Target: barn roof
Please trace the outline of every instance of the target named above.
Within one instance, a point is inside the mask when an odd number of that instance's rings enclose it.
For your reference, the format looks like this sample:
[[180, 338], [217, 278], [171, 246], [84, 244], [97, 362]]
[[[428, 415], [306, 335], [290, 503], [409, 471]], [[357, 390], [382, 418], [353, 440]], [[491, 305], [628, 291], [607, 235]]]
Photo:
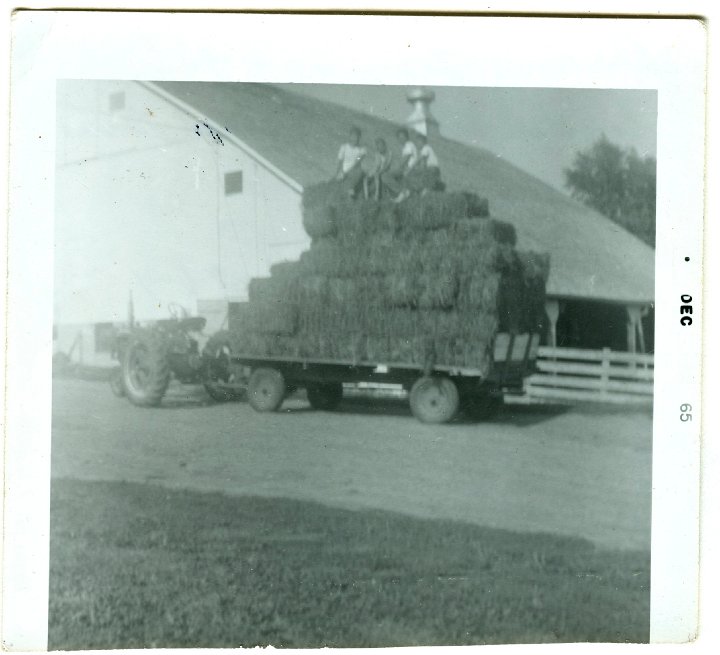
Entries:
[[[551, 270], [547, 293], [559, 297], [628, 302], [651, 302], [654, 297], [654, 250], [618, 225], [492, 153], [448, 138], [439, 137], [432, 142], [441, 163], [443, 176], [449, 190], [472, 190], [489, 199], [492, 216], [515, 224], [518, 235], [518, 248], [550, 252]], [[158, 82], [157, 86], [194, 108], [206, 118], [225, 128], [294, 180], [305, 186], [331, 177], [335, 169], [337, 150], [346, 137], [350, 124], [360, 127], [367, 142], [381, 135], [392, 145], [397, 124], [362, 112], [266, 84], [197, 82]]]

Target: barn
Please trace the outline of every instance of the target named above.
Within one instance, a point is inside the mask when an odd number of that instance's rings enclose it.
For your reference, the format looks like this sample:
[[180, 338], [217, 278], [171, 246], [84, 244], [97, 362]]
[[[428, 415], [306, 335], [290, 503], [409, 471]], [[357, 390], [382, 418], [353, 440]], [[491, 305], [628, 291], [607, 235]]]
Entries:
[[[338, 148], [352, 124], [360, 127], [367, 142], [379, 136], [394, 144], [397, 125], [367, 114], [268, 84], [68, 80], [57, 83], [57, 157], [55, 237], [55, 346], [66, 351], [84, 334], [85, 352], [105, 357], [108, 329], [125, 319], [130, 293], [137, 319], [166, 318], [173, 302], [209, 317], [209, 330], [221, 327], [229, 302], [245, 298], [250, 277], [268, 274], [271, 263], [295, 259], [310, 244], [301, 224], [300, 199], [304, 186], [332, 177]], [[550, 346], [652, 352], [652, 311], [654, 299], [654, 251], [624, 229], [491, 152], [446, 138], [431, 112], [432, 92], [416, 89], [409, 94], [409, 126], [428, 133], [439, 158], [448, 190], [471, 190], [489, 199], [492, 215], [516, 225], [519, 247], [550, 252], [551, 264], [547, 303], [548, 329], [543, 338]]]

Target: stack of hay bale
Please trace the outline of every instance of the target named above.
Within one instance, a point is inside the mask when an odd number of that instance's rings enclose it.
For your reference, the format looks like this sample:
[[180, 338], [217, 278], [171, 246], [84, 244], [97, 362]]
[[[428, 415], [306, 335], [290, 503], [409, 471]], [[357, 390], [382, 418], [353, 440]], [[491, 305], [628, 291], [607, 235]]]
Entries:
[[299, 357], [333, 361], [428, 364], [478, 368], [487, 373], [491, 362], [493, 337], [499, 331], [518, 333], [540, 331], [544, 308], [544, 291], [549, 269], [548, 255], [515, 251], [516, 235], [512, 225], [489, 218], [488, 202], [470, 193], [431, 192], [396, 204], [390, 201], [350, 200], [337, 183], [330, 182], [307, 188], [303, 200], [303, 224], [313, 243], [298, 261], [273, 265], [270, 278], [255, 278], [249, 286], [249, 302], [236, 306], [229, 319], [234, 349], [237, 353], [281, 357]]

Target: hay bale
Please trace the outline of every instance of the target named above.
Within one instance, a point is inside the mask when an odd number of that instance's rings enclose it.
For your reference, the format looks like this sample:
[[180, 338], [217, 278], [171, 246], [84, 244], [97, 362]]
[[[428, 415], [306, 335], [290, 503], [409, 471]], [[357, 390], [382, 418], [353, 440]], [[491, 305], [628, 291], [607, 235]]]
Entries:
[[447, 267], [443, 269], [430, 270], [420, 275], [417, 279], [419, 290], [417, 301], [417, 306], [422, 309], [446, 309], [454, 306], [455, 304], [458, 292], [458, 279], [453, 270]]
[[355, 363], [362, 361], [366, 359], [366, 337], [363, 333], [357, 332], [349, 332], [337, 340], [335, 344], [335, 356], [342, 361], [349, 361]]
[[337, 212], [338, 206], [346, 201], [347, 194], [340, 182], [333, 180], [304, 188], [302, 200], [302, 217], [304, 229], [311, 238], [316, 239], [333, 236], [336, 232]]
[[294, 303], [286, 302], [253, 302], [251, 306], [249, 330], [261, 334], [291, 336], [295, 334], [298, 324], [298, 309]]
[[368, 362], [383, 363], [387, 363], [390, 359], [390, 350], [389, 337], [386, 335], [367, 335], [365, 339], [365, 357]]
[[302, 197], [302, 203], [303, 209], [322, 206], [335, 206], [344, 201], [347, 197], [347, 193], [344, 188], [341, 181], [335, 180], [331, 180], [304, 187]]
[[517, 235], [514, 226], [510, 223], [494, 219], [472, 220], [474, 219], [464, 219], [454, 223], [454, 239], [458, 242], [471, 244], [475, 247], [480, 247], [489, 243], [497, 243], [515, 246], [517, 241]]
[[436, 229], [449, 226], [455, 222], [467, 216], [467, 202], [464, 196], [459, 193], [429, 192], [421, 196], [412, 196], [397, 205], [397, 211], [398, 228], [403, 231], [426, 230]]
[[439, 168], [416, 168], [409, 171], [405, 179], [405, 186], [412, 192], [419, 193], [425, 190], [434, 191], [443, 191], [445, 187], [441, 180]]
[[421, 290], [418, 283], [418, 277], [414, 275], [402, 274], [390, 274], [387, 279], [387, 288], [386, 301], [388, 307], [417, 307], [419, 295]]
[[353, 241], [364, 235], [370, 234], [378, 231], [377, 224], [380, 211], [380, 202], [373, 200], [358, 199], [358, 200], [348, 200], [337, 207], [336, 220], [336, 226], [338, 237], [349, 241]]
[[549, 277], [550, 267], [550, 257], [548, 253], [541, 253], [534, 251], [518, 251], [517, 255], [523, 276], [526, 281], [539, 281], [546, 284]]
[[466, 216], [469, 218], [484, 218], [490, 216], [489, 207], [489, 202], [487, 198], [483, 198], [472, 192], [462, 192], [462, 194], [465, 198], [467, 205], [467, 212]]
[[318, 302], [325, 303], [328, 293], [328, 278], [321, 275], [309, 274], [307, 275], [299, 275], [291, 280], [289, 283], [290, 294], [299, 306], [310, 303]]
[[317, 239], [334, 236], [336, 234], [337, 216], [337, 208], [333, 205], [318, 205], [320, 206], [308, 207], [303, 210], [302, 218], [303, 226], [307, 234], [313, 239]]
[[465, 311], [472, 310], [484, 313], [495, 313], [497, 309], [502, 275], [488, 267], [479, 267], [462, 278], [457, 299], [457, 307]]
[[390, 200], [358, 199], [356, 200], [346, 200], [336, 206], [335, 213], [335, 228], [338, 238], [347, 244], [351, 244], [357, 247], [359, 239], [367, 239], [370, 235], [381, 234], [386, 236], [395, 232], [398, 224], [397, 215], [397, 205]]
[[231, 333], [243, 333], [248, 329], [249, 319], [249, 303], [245, 302], [230, 302], [228, 305], [228, 331]]
[[434, 345], [436, 362], [444, 365], [480, 369], [482, 375], [488, 375], [492, 364], [492, 352], [491, 347], [492, 339], [482, 341], [463, 339], [451, 336], [436, 339]]
[[248, 298], [251, 306], [257, 303], [283, 303], [292, 299], [289, 288], [289, 280], [281, 278], [259, 277], [250, 279], [248, 287]]
[[294, 279], [300, 275], [300, 269], [299, 262], [295, 261], [283, 261], [272, 264], [270, 267], [270, 277], [276, 279], [289, 280]]
[[388, 358], [390, 363], [403, 364], [411, 364], [424, 366], [427, 361], [434, 358], [434, 351], [432, 338], [422, 335], [408, 337], [391, 335], [388, 340], [389, 355]]
[[300, 258], [301, 268], [304, 274], [311, 274], [329, 277], [336, 277], [353, 273], [348, 265], [354, 254], [340, 247], [335, 239], [320, 239], [313, 242], [308, 250], [302, 253]]

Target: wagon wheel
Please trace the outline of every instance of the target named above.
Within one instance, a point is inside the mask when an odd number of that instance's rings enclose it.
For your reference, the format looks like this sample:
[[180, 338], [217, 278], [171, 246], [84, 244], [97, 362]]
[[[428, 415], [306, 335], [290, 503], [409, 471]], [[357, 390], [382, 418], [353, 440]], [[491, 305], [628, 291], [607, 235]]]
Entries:
[[411, 410], [414, 416], [422, 422], [435, 424], [448, 422], [456, 415], [459, 405], [459, 395], [457, 387], [453, 381], [445, 377], [426, 377], [419, 378], [412, 386], [409, 397]]
[[128, 399], [134, 404], [141, 406], [155, 406], [159, 405], [167, 389], [170, 379], [170, 370], [163, 341], [160, 336], [150, 333], [141, 334], [134, 337], [124, 353], [122, 365], [122, 381]]
[[307, 398], [312, 408], [321, 411], [330, 411], [336, 408], [342, 400], [343, 394], [343, 390], [342, 383], [319, 383], [307, 386]]
[[111, 371], [109, 380], [111, 389], [114, 395], [118, 397], [126, 397], [126, 391], [124, 386], [123, 377], [122, 367], [116, 367]]
[[281, 405], [286, 395], [286, 384], [282, 373], [276, 369], [268, 368], [256, 368], [251, 375], [248, 384], [248, 399], [251, 406], [258, 412], [270, 412], [277, 411]]

